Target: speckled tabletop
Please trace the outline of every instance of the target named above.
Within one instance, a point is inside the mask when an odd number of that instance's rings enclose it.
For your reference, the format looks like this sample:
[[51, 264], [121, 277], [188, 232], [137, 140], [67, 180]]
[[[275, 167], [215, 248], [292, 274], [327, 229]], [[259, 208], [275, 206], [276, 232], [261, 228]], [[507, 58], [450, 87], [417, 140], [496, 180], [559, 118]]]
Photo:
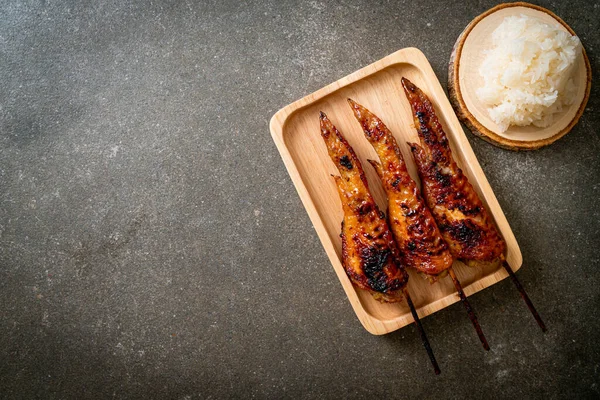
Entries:
[[[508, 279], [471, 297], [492, 348], [484, 353], [459, 303], [422, 320], [443, 372], [435, 377], [413, 326], [385, 336], [370, 336], [356, 319], [269, 135], [268, 120], [279, 108], [402, 47], [416, 46], [426, 54], [444, 87], [447, 80], [446, 66], [455, 39], [472, 18], [496, 4], [490, 1], [320, 2], [157, 1], [128, 3], [102, 0], [93, 2], [1, 2], [0, 7], [0, 333], [0, 397], [5, 398], [358, 398], [579, 398], [600, 396], [599, 381], [600, 175], [599, 98], [596, 84], [582, 120], [570, 134], [548, 148], [524, 154], [498, 149], [468, 134], [470, 141], [518, 239], [525, 261], [518, 274], [548, 325], [549, 333], [542, 335]], [[600, 41], [600, 4], [577, 0], [570, 2], [540, 2], [572, 25], [586, 48], [597, 78]]]

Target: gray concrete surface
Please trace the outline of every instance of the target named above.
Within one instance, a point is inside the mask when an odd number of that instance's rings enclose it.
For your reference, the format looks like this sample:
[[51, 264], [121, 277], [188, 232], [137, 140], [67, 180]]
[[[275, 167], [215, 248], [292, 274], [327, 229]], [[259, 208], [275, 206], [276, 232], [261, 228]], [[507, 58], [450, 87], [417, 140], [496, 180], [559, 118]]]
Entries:
[[[313, 2], [127, 2], [101, 0], [90, 2], [1, 2], [0, 8], [0, 397], [5, 398], [418, 398], [598, 398], [600, 361], [599, 234], [600, 157], [598, 85], [594, 86], [584, 117], [571, 133], [549, 148], [529, 153], [506, 152], [467, 135], [520, 242], [525, 266], [518, 274], [550, 329], [543, 336], [508, 280], [471, 297], [493, 349], [483, 352], [459, 303], [423, 321], [443, 371], [434, 377], [416, 332], [411, 326], [384, 337], [371, 336], [360, 326], [339, 284], [269, 135], [268, 120], [279, 108], [402, 47], [417, 46], [427, 55], [444, 87], [447, 79], [446, 65], [455, 39], [472, 18], [495, 4], [491, 1]], [[598, 78], [599, 2], [576, 1], [541, 2], [566, 20], [580, 34]]]

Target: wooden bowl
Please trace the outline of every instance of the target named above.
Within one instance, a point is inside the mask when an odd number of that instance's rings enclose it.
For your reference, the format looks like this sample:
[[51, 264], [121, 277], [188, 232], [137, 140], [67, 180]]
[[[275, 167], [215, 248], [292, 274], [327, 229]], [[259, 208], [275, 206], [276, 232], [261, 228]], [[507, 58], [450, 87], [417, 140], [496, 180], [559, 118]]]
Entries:
[[574, 70], [574, 81], [577, 86], [577, 97], [572, 105], [554, 116], [554, 121], [550, 127], [542, 128], [532, 126], [510, 126], [507, 131], [501, 132], [497, 124], [489, 117], [486, 107], [477, 98], [475, 90], [483, 85], [483, 80], [478, 71], [484, 57], [483, 50], [491, 47], [491, 34], [507, 16], [522, 15], [538, 18], [545, 22], [556, 26], [575, 36], [575, 33], [564, 21], [547, 9], [528, 3], [519, 2], [501, 4], [480, 15], [471, 22], [460, 35], [453, 49], [449, 64], [448, 86], [451, 103], [460, 120], [475, 134], [495, 145], [512, 150], [533, 150], [551, 144], [569, 132], [578, 121], [584, 110], [590, 94], [591, 84], [591, 68], [589, 60], [583, 46]]

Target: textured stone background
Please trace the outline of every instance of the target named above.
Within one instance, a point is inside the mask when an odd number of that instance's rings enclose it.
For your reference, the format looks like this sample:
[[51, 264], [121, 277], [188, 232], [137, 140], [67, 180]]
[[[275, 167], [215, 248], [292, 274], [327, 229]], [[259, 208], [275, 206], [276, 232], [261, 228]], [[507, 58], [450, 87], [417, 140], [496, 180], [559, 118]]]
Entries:
[[[0, 397], [5, 398], [286, 398], [465, 397], [536, 398], [599, 397], [599, 218], [600, 152], [598, 86], [594, 84], [585, 115], [572, 132], [551, 147], [531, 153], [507, 152], [467, 135], [519, 241], [525, 261], [519, 275], [550, 329], [543, 336], [508, 280], [471, 297], [493, 350], [483, 352], [459, 303], [423, 321], [444, 373], [434, 377], [416, 331], [411, 326], [381, 338], [369, 335], [355, 317], [279, 157], [268, 130], [268, 119], [281, 107], [402, 47], [416, 46], [426, 54], [444, 87], [447, 79], [446, 65], [455, 39], [472, 18], [494, 5], [492, 1], [319, 2], [158, 1], [129, 3], [103, 0], [88, 2], [0, 2], [0, 362]], [[539, 2], [559, 14], [581, 36], [598, 78], [600, 6], [597, 1]]]

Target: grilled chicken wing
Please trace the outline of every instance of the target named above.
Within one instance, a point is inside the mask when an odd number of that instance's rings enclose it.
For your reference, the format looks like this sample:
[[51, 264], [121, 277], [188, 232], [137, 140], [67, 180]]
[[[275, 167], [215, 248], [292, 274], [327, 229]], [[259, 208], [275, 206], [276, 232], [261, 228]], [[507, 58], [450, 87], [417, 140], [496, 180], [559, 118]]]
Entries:
[[409, 277], [401, 264], [398, 251], [383, 214], [378, 208], [371, 194], [360, 162], [349, 144], [324, 113], [320, 113], [321, 133], [331, 158], [341, 175], [334, 177], [343, 207], [344, 218], [342, 224], [342, 263], [349, 278], [356, 286], [369, 291], [380, 301], [393, 302], [402, 300], [402, 291]]
[[453, 158], [446, 135], [427, 96], [406, 78], [402, 78], [403, 87], [412, 109], [415, 124], [420, 140], [420, 145], [415, 143], [410, 144], [422, 184], [423, 195], [435, 218], [444, 239], [448, 244], [453, 256], [470, 264], [503, 260], [506, 245], [489, 216], [482, 202]]
[[381, 120], [367, 109], [348, 98], [349, 103], [364, 131], [366, 137], [378, 154], [381, 164], [373, 160], [369, 160], [377, 172], [382, 182], [388, 198], [388, 222], [400, 251], [402, 261], [404, 265], [413, 267], [419, 271], [429, 275], [431, 281], [435, 281], [437, 275], [448, 269], [452, 264], [453, 260], [447, 245], [444, 241], [430, 211], [425, 205], [416, 184], [408, 173], [405, 162], [396, 141], [391, 132]]

